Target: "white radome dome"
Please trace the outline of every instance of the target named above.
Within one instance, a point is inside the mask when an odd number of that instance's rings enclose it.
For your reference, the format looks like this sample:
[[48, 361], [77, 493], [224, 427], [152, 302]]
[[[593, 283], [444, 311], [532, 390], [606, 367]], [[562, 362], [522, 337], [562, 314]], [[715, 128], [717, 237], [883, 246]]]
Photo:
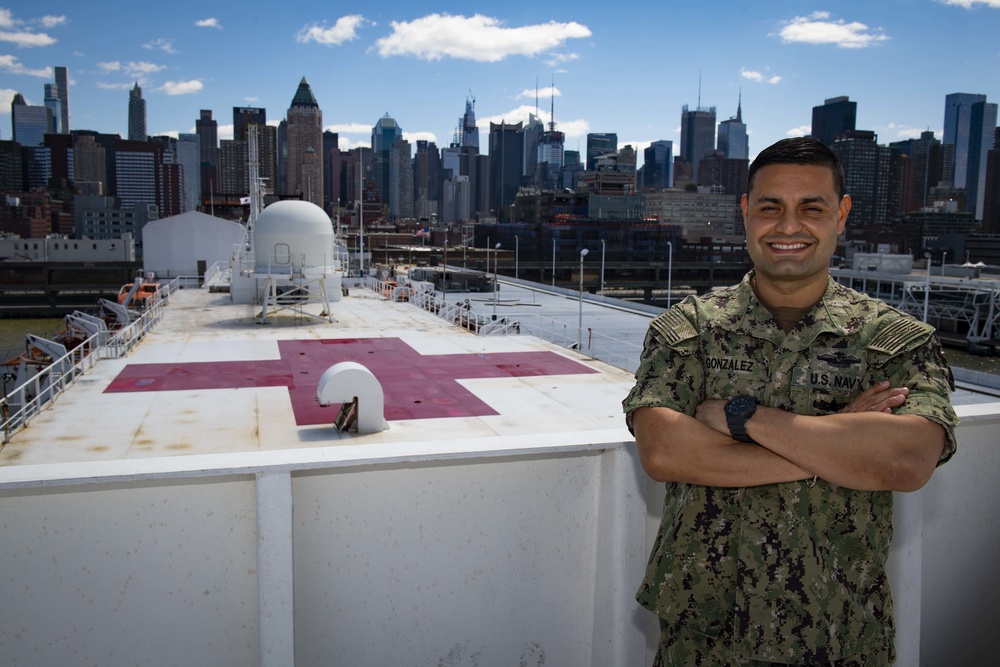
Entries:
[[299, 200], [282, 200], [267, 206], [259, 215], [253, 229], [253, 238], [255, 253], [255, 262], [258, 272], [270, 268], [280, 269], [325, 266], [333, 262], [333, 230], [330, 218], [320, 207], [310, 202]]

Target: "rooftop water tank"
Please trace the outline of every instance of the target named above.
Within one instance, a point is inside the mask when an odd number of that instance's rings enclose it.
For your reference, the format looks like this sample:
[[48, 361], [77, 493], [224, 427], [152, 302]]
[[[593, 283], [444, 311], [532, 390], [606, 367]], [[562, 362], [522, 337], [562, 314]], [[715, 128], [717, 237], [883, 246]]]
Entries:
[[258, 217], [253, 230], [253, 238], [255, 254], [255, 271], [260, 272], [288, 272], [291, 268], [324, 267], [333, 263], [333, 231], [331, 219], [321, 208], [310, 202], [299, 200], [282, 200], [267, 206]]

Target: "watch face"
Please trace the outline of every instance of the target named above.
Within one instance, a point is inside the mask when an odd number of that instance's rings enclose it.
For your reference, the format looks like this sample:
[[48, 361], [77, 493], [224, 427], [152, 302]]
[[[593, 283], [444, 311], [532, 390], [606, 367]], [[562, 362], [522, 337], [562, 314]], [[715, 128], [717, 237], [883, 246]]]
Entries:
[[756, 400], [749, 396], [738, 396], [728, 401], [725, 407], [725, 411], [728, 416], [739, 417], [752, 415], [756, 409]]

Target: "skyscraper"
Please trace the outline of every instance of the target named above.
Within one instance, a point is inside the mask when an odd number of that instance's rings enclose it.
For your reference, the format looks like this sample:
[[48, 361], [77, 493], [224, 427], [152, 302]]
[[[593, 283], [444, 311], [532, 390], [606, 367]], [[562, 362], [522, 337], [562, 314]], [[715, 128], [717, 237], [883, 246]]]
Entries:
[[987, 154], [992, 146], [997, 117], [997, 103], [987, 103], [985, 94], [952, 93], [946, 96], [943, 144], [954, 145], [954, 186], [966, 189], [968, 210], [974, 212], [976, 219], [982, 219], [985, 193], [986, 166]]
[[399, 144], [402, 140], [402, 131], [398, 124], [387, 113], [384, 117], [380, 118], [373, 127], [371, 141], [374, 161], [373, 168], [373, 179], [382, 203], [388, 206], [390, 217], [399, 217], [400, 211]]
[[137, 82], [129, 94], [128, 117], [128, 141], [147, 141], [146, 124], [146, 110], [145, 101], [142, 97], [142, 91]]
[[716, 107], [699, 107], [692, 110], [685, 104], [682, 109], [680, 158], [684, 161], [692, 165], [693, 178], [698, 181], [698, 162], [715, 151], [716, 125]]
[[953, 178], [953, 158], [951, 149], [946, 151], [940, 140], [935, 138], [933, 131], [923, 131], [919, 139], [910, 139], [890, 143], [890, 147], [897, 149], [909, 158], [910, 166], [908, 174], [909, 182], [904, 184], [904, 189], [908, 196], [902, 201], [902, 212], [911, 212], [928, 205], [928, 195], [931, 189], [943, 181], [951, 182]]
[[58, 89], [56, 84], [45, 84], [44, 87], [45, 94], [44, 99], [44, 104], [50, 111], [49, 125], [47, 133], [62, 133], [60, 125], [62, 116], [61, 107], [61, 101], [58, 95]]
[[596, 170], [596, 161], [599, 156], [616, 153], [618, 149], [618, 138], [616, 133], [587, 133], [586, 156], [586, 170], [591, 171]]
[[217, 122], [213, 118], [212, 111], [202, 109], [196, 123], [196, 132], [199, 139], [200, 163], [200, 187], [202, 199], [198, 201], [204, 201], [205, 194], [211, 196], [214, 192], [219, 192], [219, 180], [218, 176], [219, 152]]
[[[417, 140], [415, 157], [413, 166], [414, 196], [415, 215], [419, 218], [429, 218], [440, 213], [440, 199], [441, 183], [443, 179], [441, 155], [435, 143], [425, 140]], [[454, 151], [455, 172], [458, 173], [458, 154], [459, 148], [455, 146]]]
[[512, 204], [521, 184], [524, 146], [522, 131], [522, 122], [516, 124], [498, 123], [490, 123], [489, 156], [490, 171], [489, 176], [489, 204], [499, 219], [504, 218], [502, 210]]
[[[265, 191], [273, 192], [276, 185], [277, 171], [276, 128], [266, 124], [266, 109], [262, 108], [242, 107], [233, 107], [233, 114], [234, 140], [241, 141], [247, 145], [247, 152], [249, 156], [249, 133], [251, 127], [255, 128], [257, 148], [257, 165], [258, 177], [262, 179]], [[247, 188], [251, 187], [248, 181]]]
[[534, 114], [529, 113], [529, 118], [526, 124], [523, 126], [521, 131], [523, 143], [521, 174], [527, 177], [527, 182], [531, 182], [532, 178], [535, 174], [539, 156], [539, 146], [545, 127], [540, 118]]
[[67, 67], [57, 66], [55, 69], [55, 82], [61, 106], [61, 116], [59, 126], [59, 132], [66, 134], [70, 134], [69, 88]]
[[983, 231], [987, 234], [1000, 234], [1000, 128], [996, 128], [992, 148], [987, 152], [986, 182], [984, 202], [984, 211], [982, 219]]
[[835, 138], [839, 135], [856, 129], [857, 103], [850, 101], [848, 96], [841, 96], [826, 99], [823, 105], [814, 107], [812, 113], [812, 125], [811, 136], [828, 146], [832, 147]]
[[464, 116], [460, 119], [461, 133], [459, 141], [460, 146], [479, 148], [479, 131], [476, 124], [474, 107], [476, 98], [472, 97], [466, 99], [466, 108]]
[[651, 143], [644, 151], [644, 160], [639, 185], [640, 189], [657, 191], [672, 187], [672, 168], [673, 162], [672, 141], [660, 140]]
[[288, 194], [299, 195], [305, 200], [323, 207], [322, 130], [322, 112], [305, 77], [303, 75], [286, 115], [287, 125], [287, 161], [286, 190]]
[[176, 154], [176, 160], [183, 168], [184, 190], [185, 196], [184, 211], [197, 211], [201, 201], [200, 152], [199, 138], [197, 134], [182, 133], [178, 135]]
[[44, 146], [44, 134], [49, 130], [51, 110], [45, 106], [28, 105], [25, 99], [20, 93], [16, 93], [11, 104], [12, 133], [13, 139], [24, 147]]
[[832, 149], [844, 167], [846, 191], [851, 195], [852, 206], [848, 224], [855, 227], [886, 223], [896, 212], [896, 207], [899, 200], [899, 177], [898, 158], [902, 153], [897, 149], [878, 145], [877, 136], [873, 131], [855, 130], [840, 134], [835, 140]]
[[749, 153], [747, 128], [742, 120], [741, 101], [740, 95], [736, 116], [720, 123], [718, 130], [717, 150], [722, 152], [725, 158], [734, 159], [749, 159]]

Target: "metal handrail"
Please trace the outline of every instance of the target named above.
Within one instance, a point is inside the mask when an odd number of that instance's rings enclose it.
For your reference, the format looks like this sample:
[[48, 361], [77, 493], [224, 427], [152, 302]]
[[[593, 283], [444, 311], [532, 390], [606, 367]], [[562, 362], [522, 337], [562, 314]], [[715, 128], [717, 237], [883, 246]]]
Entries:
[[[122, 358], [134, 349], [145, 335], [162, 319], [168, 296], [180, 288], [176, 279], [160, 287], [160, 298], [149, 299], [154, 302], [134, 321], [109, 335], [105, 332], [95, 333], [85, 341], [22, 382], [8, 393], [4, 386], [4, 395], [0, 402], [0, 415], [2, 431], [1, 447], [9, 442], [12, 435], [26, 426], [48, 402], [53, 401], [103, 358]], [[101, 340], [105, 335], [108, 339], [102, 344]], [[8, 381], [4, 375], [4, 385]]]
[[468, 299], [449, 302], [432, 290], [416, 289], [409, 299], [411, 304], [433, 313], [451, 323], [479, 335], [531, 335], [633, 373], [638, 366], [643, 346], [594, 332], [591, 328], [581, 329], [575, 326], [537, 315], [530, 315], [513, 318], [505, 316], [494, 319], [490, 316], [474, 313]]

